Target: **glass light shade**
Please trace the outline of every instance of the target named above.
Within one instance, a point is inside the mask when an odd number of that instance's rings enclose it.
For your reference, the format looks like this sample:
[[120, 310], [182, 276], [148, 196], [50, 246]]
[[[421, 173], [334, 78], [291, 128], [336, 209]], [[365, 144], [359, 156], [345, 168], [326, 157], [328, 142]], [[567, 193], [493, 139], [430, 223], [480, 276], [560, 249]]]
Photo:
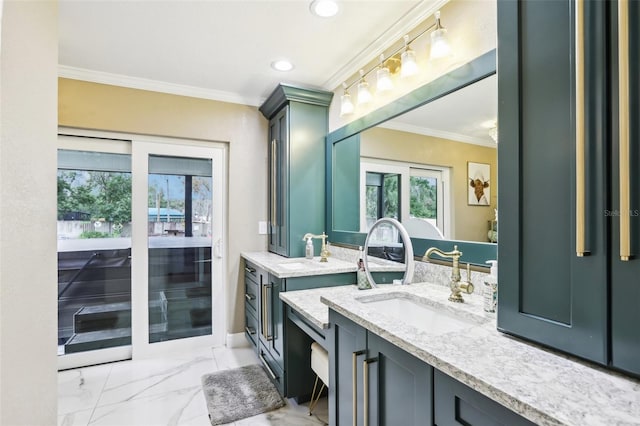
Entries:
[[354, 112], [354, 105], [351, 99], [351, 97], [349, 93], [344, 93], [341, 97], [341, 103], [340, 116], [342, 116], [350, 114]]
[[493, 127], [489, 129], [489, 135], [495, 143], [498, 143], [498, 131], [497, 127]]
[[369, 103], [372, 99], [372, 95], [369, 88], [369, 84], [364, 80], [362, 80], [358, 85], [358, 98], [357, 100], [358, 104], [364, 104]]
[[430, 59], [437, 59], [445, 57], [451, 55], [451, 49], [448, 42], [447, 37], [447, 30], [444, 28], [440, 28], [433, 31], [430, 36], [431, 38], [431, 44]]
[[393, 83], [390, 76], [390, 70], [386, 67], [380, 67], [376, 73], [377, 81], [376, 85], [377, 91], [382, 92], [387, 91], [393, 89]]
[[404, 78], [412, 76], [417, 74], [419, 70], [416, 60], [416, 55], [414, 50], [408, 48], [402, 53], [401, 58], [401, 77]]

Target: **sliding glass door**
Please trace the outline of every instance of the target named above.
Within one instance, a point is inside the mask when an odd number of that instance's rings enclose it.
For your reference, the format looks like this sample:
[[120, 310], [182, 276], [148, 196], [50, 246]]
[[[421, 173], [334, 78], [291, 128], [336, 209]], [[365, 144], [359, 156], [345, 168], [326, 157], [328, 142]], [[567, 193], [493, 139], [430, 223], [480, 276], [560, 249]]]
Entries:
[[224, 338], [223, 234], [224, 230], [225, 146], [153, 138], [129, 141], [61, 136], [58, 163], [58, 347], [60, 369], [143, 356], [152, 356], [163, 351], [200, 346], [222, 345]]
[[133, 256], [141, 261], [134, 263], [133, 279], [146, 285], [135, 286], [133, 294], [134, 305], [146, 307], [134, 314], [134, 356], [152, 356], [160, 352], [205, 345], [220, 345], [224, 342], [223, 245], [223, 199], [224, 176], [223, 149], [198, 146], [177, 145], [137, 140], [133, 145], [134, 175], [146, 176], [146, 180], [135, 180], [133, 188], [135, 219], [146, 222], [145, 229], [137, 228], [134, 235]]

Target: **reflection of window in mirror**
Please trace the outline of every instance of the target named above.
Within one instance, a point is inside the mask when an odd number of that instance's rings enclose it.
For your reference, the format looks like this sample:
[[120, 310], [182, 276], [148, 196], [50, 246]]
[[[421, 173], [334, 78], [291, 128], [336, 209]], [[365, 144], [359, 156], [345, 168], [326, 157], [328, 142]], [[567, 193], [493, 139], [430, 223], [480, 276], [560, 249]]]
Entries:
[[375, 221], [383, 217], [389, 217], [399, 220], [400, 214], [400, 194], [399, 190], [401, 177], [399, 174], [389, 173], [366, 172], [366, 207], [365, 212], [366, 216], [367, 230], [372, 226]]
[[367, 232], [376, 220], [383, 217], [394, 217], [404, 224], [411, 236], [420, 238], [441, 239], [450, 234], [450, 222], [445, 215], [450, 214], [448, 184], [449, 169], [441, 167], [367, 158], [363, 158], [361, 164], [361, 216], [360, 220], [362, 232]]

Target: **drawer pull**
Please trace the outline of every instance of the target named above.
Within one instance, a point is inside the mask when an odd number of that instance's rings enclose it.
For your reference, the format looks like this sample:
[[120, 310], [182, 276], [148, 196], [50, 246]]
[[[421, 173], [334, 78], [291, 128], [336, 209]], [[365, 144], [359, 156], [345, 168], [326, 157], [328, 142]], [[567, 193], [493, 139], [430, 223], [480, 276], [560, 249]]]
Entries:
[[256, 297], [255, 296], [251, 294], [245, 293], [245, 297], [247, 301], [250, 301], [255, 300]]
[[256, 330], [249, 327], [245, 327], [245, 331], [249, 334], [252, 335], [256, 334]]
[[246, 266], [244, 267], [246, 268], [244, 268], [246, 272], [252, 274], [256, 272], [257, 271], [253, 268]]
[[631, 255], [630, 234], [631, 230], [630, 223], [630, 153], [629, 142], [630, 138], [629, 113], [629, 46], [628, 0], [618, 0], [618, 56], [619, 86], [618, 90], [619, 102], [619, 183], [620, 209], [620, 261], [628, 261]]
[[352, 412], [353, 426], [357, 426], [357, 410], [358, 406], [357, 401], [357, 357], [366, 353], [363, 349], [359, 351], [352, 352]]
[[259, 357], [261, 361], [265, 367], [272, 378], [272, 379], [277, 381], [279, 377], [278, 376], [274, 374], [269, 365], [266, 361], [263, 356], [263, 352], [261, 350]]

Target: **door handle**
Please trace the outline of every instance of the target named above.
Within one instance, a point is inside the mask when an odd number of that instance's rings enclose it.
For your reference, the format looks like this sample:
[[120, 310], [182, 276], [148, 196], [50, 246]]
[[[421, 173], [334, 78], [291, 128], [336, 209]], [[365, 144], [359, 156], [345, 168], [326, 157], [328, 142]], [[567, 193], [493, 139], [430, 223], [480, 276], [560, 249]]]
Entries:
[[364, 397], [363, 406], [364, 426], [369, 426], [369, 366], [370, 364], [378, 361], [378, 358], [372, 358], [363, 360], [363, 385]]
[[352, 417], [353, 423], [352, 421], [353, 426], [357, 426], [357, 365], [357, 358], [361, 355], [365, 354], [365, 350], [359, 350], [361, 351], [356, 351], [352, 353]]
[[585, 213], [586, 209], [585, 202], [586, 195], [585, 188], [585, 95], [584, 82], [585, 78], [584, 53], [584, 0], [575, 0], [575, 102], [576, 128], [575, 127], [576, 146], [576, 256], [581, 257], [590, 252], [586, 249], [585, 234]]
[[619, 184], [620, 210], [620, 261], [628, 261], [631, 255], [630, 238], [630, 164], [629, 160], [630, 156], [629, 142], [630, 138], [629, 115], [629, 34], [628, 11], [628, 0], [618, 0], [618, 7], [618, 74], [619, 85], [618, 89], [619, 103]]
[[223, 257], [222, 252], [222, 240], [220, 237], [216, 242], [213, 249], [214, 249], [214, 256], [219, 259], [220, 259]]

